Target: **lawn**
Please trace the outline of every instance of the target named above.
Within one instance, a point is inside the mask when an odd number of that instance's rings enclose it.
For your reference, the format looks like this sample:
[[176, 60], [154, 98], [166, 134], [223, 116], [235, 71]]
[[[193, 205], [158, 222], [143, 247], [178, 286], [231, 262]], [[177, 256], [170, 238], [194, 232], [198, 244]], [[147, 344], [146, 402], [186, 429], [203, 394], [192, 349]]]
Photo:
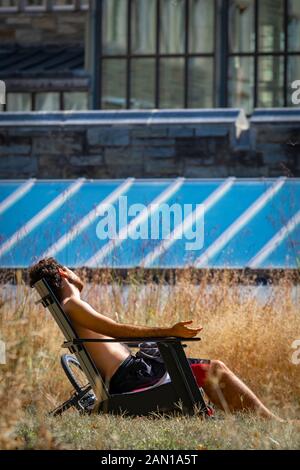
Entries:
[[[36, 306], [37, 295], [21, 280], [16, 286], [4, 286], [1, 295], [0, 337], [6, 344], [6, 365], [0, 365], [0, 398], [2, 406], [0, 420], [0, 449], [195, 449], [300, 449], [299, 427], [291, 423], [268, 422], [245, 414], [229, 416], [217, 411], [215, 420], [206, 420], [199, 417], [158, 416], [134, 418], [102, 415], [80, 416], [76, 411], [69, 411], [59, 418], [49, 418], [46, 413], [69, 396], [71, 389], [60, 367], [59, 360], [63, 338], [49, 313], [40, 305]], [[300, 337], [299, 295], [288, 276], [283, 276], [275, 286], [265, 289], [258, 295], [257, 287], [243, 287], [233, 278], [225, 275], [209, 283], [205, 278], [197, 285], [193, 284], [187, 273], [174, 287], [162, 283], [145, 285], [137, 279], [132, 278], [126, 288], [119, 282], [100, 284], [91, 281], [84, 289], [83, 296], [98, 310], [121, 322], [152, 326], [167, 326], [181, 320], [193, 319], [195, 324], [203, 326], [202, 341], [188, 347], [187, 354], [191, 357], [206, 357], [220, 359], [242, 378], [273, 411], [283, 417], [300, 418], [300, 366], [292, 362], [292, 343]]]

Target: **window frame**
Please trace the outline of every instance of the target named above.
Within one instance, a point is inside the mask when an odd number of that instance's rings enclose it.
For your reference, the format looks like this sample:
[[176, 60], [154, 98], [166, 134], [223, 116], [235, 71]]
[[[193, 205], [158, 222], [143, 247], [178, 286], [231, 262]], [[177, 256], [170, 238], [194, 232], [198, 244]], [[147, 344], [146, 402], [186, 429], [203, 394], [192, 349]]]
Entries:
[[[65, 98], [64, 93], [68, 92], [69, 93], [81, 92], [87, 94], [87, 102], [89, 99], [89, 90], [87, 89], [77, 88], [79, 89], [67, 89], [69, 90], [61, 89], [53, 89], [49, 90], [45, 89], [37, 90], [25, 90], [27, 89], [9, 90], [7, 91], [7, 95], [16, 93], [25, 94], [30, 94], [30, 112], [37, 112], [36, 105], [36, 95], [40, 93], [57, 93], [59, 96], [59, 109], [56, 111], [69, 111], [70, 109], [65, 107]], [[13, 112], [15, 111], [8, 111], [8, 100], [6, 100], [6, 103], [2, 105], [2, 111], [0, 109], [0, 112]]]
[[[259, 101], [258, 91], [259, 87], [259, 59], [262, 57], [276, 57], [283, 58], [283, 84], [282, 89], [283, 97], [283, 107], [288, 107], [288, 92], [289, 88], [288, 77], [288, 62], [291, 57], [296, 56], [300, 57], [300, 51], [289, 51], [288, 39], [289, 5], [289, 0], [283, 0], [283, 24], [284, 46], [282, 51], [259, 51], [259, 0], [254, 0], [254, 33], [255, 39], [254, 51], [250, 52], [230, 52], [228, 48], [228, 30], [229, 26], [228, 17], [227, 18], [226, 31], [224, 39], [223, 53], [226, 55], [226, 76], [222, 76], [227, 85], [225, 89], [225, 95], [223, 99], [225, 107], [228, 107], [229, 97], [229, 79], [228, 81], [229, 65], [230, 59], [234, 57], [250, 57], [254, 59], [254, 92], [252, 96], [252, 109], [257, 108]], [[227, 11], [229, 13], [230, 0], [222, 0], [226, 3]]]
[[184, 38], [184, 51], [181, 53], [161, 53], [160, 48], [160, 36], [161, 0], [155, 0], [156, 17], [155, 22], [155, 51], [152, 53], [132, 53], [131, 46], [132, 0], [127, 0], [127, 12], [126, 53], [122, 54], [107, 54], [103, 52], [103, 31], [102, 24], [103, 18], [104, 0], [100, 0], [96, 4], [94, 14], [96, 18], [93, 37], [94, 43], [94, 81], [93, 104], [93, 109], [103, 109], [103, 103], [102, 64], [104, 60], [126, 59], [126, 74], [125, 97], [124, 109], [135, 109], [131, 107], [132, 98], [131, 95], [131, 61], [134, 59], [152, 59], [155, 61], [154, 108], [160, 108], [160, 60], [166, 58], [180, 58], [184, 59], [184, 81], [183, 108], [188, 108], [188, 103], [189, 99], [188, 92], [189, 68], [189, 59], [194, 58], [211, 58], [214, 63], [214, 67], [213, 88], [212, 92], [213, 100], [212, 107], [216, 107], [217, 103], [215, 89], [216, 91], [216, 65], [216, 32], [217, 10], [217, 0], [210, 0], [214, 2], [214, 19], [213, 48], [212, 52], [193, 53], [189, 52], [189, 33], [190, 23], [189, 10], [190, 0], [184, 0], [185, 21]]

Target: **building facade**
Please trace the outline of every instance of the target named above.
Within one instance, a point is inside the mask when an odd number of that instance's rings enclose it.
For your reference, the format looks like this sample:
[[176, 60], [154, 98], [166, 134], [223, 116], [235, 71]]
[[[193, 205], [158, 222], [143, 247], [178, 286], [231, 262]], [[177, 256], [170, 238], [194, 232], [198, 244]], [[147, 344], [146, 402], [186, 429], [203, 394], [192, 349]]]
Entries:
[[82, 0], [0, 0], [1, 48], [0, 78], [7, 81], [7, 104], [5, 110], [112, 109], [217, 108], [221, 107], [242, 108], [250, 115], [256, 107], [269, 108], [296, 106], [292, 101], [292, 83], [300, 78], [300, 0], [95, 0], [90, 2]]
[[87, 109], [90, 90], [90, 77], [85, 62], [85, 36], [88, 29], [88, 2], [82, 0], [74, 2], [53, 0], [45, 2], [0, 0], [0, 79], [6, 82], [6, 105], [2, 108], [7, 111], [46, 111]]
[[99, 23], [94, 39], [97, 48], [96, 55], [97, 67], [95, 95], [99, 94], [94, 103], [96, 107], [109, 108], [113, 106], [128, 108], [192, 108], [233, 107], [244, 108], [248, 115], [255, 107], [282, 107], [291, 105], [291, 83], [300, 77], [300, 0], [117, 0], [104, 0], [98, 4], [96, 15]]

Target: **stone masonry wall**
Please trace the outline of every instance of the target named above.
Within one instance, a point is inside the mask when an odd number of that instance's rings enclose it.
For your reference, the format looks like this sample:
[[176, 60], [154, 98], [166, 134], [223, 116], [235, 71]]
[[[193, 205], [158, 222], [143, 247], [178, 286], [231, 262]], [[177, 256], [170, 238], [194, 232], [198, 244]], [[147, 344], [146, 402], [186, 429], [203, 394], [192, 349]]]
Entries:
[[270, 177], [282, 175], [300, 176], [300, 159], [299, 116], [292, 121], [265, 124], [258, 119], [250, 121], [250, 126], [238, 135], [238, 114], [230, 120], [223, 109], [219, 119], [211, 118], [211, 112], [196, 113], [191, 111], [192, 119], [187, 119], [188, 111], [169, 113], [169, 117], [164, 117], [162, 112], [157, 112], [158, 119], [150, 121], [147, 115], [132, 119], [138, 113], [123, 112], [111, 113], [107, 120], [108, 113], [97, 112], [71, 118], [59, 112], [50, 122], [46, 115], [39, 118], [38, 113], [31, 121], [31, 115], [18, 116], [18, 121], [14, 120], [13, 113], [0, 113], [0, 178], [74, 178], [83, 176], [89, 178], [123, 178], [131, 176], [140, 178], [185, 176], [190, 177], [225, 177], [233, 175], [239, 177]]
[[84, 41], [86, 20], [88, 13], [81, 11], [71, 12], [57, 11], [51, 12], [43, 12], [17, 13], [19, 14], [0, 13], [0, 44], [4, 45], [11, 44], [16, 44], [24, 46], [49, 44], [66, 45], [70, 44], [74, 45], [78, 44], [82, 45]]

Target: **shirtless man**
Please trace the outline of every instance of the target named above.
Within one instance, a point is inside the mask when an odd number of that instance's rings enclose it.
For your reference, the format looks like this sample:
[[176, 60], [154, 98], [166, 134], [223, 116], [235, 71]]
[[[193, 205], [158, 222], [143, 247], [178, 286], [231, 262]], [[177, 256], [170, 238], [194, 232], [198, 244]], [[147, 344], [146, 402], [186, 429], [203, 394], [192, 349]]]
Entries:
[[[46, 258], [31, 267], [29, 273], [31, 286], [40, 279], [44, 277], [61, 303], [79, 337], [83, 338], [160, 337], [168, 336], [190, 338], [195, 336], [201, 331], [202, 327], [192, 327], [192, 321], [183, 321], [169, 327], [149, 327], [125, 324], [119, 323], [97, 311], [80, 297], [84, 284], [78, 275], [66, 267], [61, 265], [53, 258]], [[129, 391], [139, 387], [153, 384], [159, 380], [165, 373], [164, 365], [156, 361], [135, 358], [127, 347], [121, 343], [111, 343], [87, 343], [86, 346], [96, 366], [109, 385], [110, 393], [120, 393]], [[188, 359], [198, 385], [203, 388], [210, 401], [219, 408], [226, 412], [241, 411], [251, 411], [264, 418], [273, 418], [283, 421], [272, 413], [244, 383], [220, 360]]]

